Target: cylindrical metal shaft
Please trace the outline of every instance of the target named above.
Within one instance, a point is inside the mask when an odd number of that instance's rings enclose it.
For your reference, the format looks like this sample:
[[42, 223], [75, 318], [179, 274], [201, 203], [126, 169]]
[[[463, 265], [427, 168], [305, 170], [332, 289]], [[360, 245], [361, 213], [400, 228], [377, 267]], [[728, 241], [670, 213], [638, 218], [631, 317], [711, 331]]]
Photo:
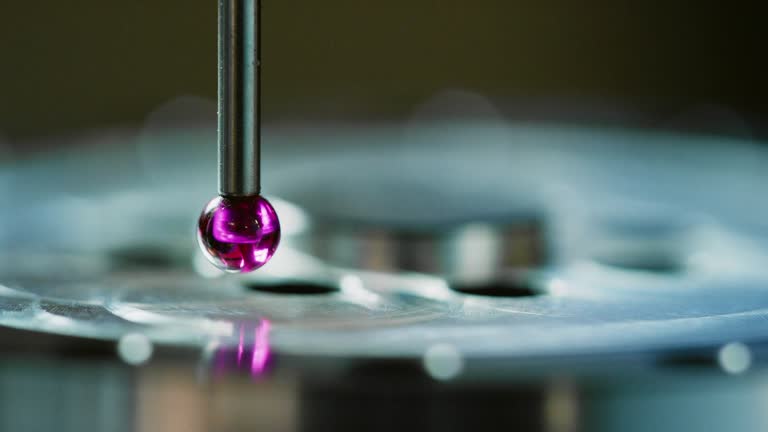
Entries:
[[218, 133], [219, 159], [219, 194], [229, 196], [241, 196], [259, 194], [260, 188], [260, 0], [219, 0], [218, 51]]

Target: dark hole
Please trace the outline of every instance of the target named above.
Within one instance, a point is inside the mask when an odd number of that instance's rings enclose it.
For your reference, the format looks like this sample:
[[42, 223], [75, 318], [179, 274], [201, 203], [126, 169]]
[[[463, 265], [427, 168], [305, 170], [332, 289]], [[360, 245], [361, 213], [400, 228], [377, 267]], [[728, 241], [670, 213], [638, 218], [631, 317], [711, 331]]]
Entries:
[[530, 297], [543, 294], [542, 290], [536, 287], [528, 279], [522, 278], [518, 280], [510, 280], [492, 281], [485, 283], [473, 283], [469, 284], [457, 283], [451, 284], [451, 289], [465, 294], [494, 297]]
[[286, 282], [272, 283], [246, 283], [246, 288], [256, 291], [277, 294], [308, 295], [315, 295], [328, 294], [338, 291], [334, 286], [318, 283], [299, 281], [284, 281]]
[[694, 352], [690, 353], [680, 353], [672, 354], [659, 358], [657, 363], [662, 367], [681, 368], [711, 368], [717, 366], [717, 360], [713, 354], [700, 352]]

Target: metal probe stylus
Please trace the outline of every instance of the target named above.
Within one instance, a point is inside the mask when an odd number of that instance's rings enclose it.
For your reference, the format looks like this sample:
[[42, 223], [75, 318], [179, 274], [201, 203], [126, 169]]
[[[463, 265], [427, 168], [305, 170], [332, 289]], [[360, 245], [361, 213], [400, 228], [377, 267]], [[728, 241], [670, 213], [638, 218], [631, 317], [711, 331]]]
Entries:
[[218, 49], [218, 102], [219, 194], [226, 196], [237, 196], [256, 195], [260, 193], [260, 141], [261, 135], [260, 108], [260, 50], [260, 0], [219, 0]]
[[260, 140], [261, 136], [260, 75], [260, 43], [261, 17], [259, 0], [219, 0], [218, 47], [218, 150], [219, 196], [210, 201], [202, 212], [198, 224], [198, 242], [206, 258], [217, 267], [228, 272], [250, 272], [266, 264], [276, 251], [280, 238], [280, 224], [273, 206], [260, 195]]

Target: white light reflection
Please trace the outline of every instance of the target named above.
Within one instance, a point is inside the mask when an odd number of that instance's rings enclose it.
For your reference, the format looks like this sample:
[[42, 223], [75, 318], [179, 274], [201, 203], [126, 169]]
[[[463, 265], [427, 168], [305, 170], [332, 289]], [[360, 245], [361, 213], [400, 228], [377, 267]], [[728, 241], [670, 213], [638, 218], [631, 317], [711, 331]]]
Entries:
[[457, 348], [450, 344], [442, 343], [430, 346], [425, 353], [423, 359], [423, 365], [428, 374], [433, 378], [440, 381], [445, 381], [450, 380], [456, 377], [462, 372], [464, 365], [463, 357]]
[[496, 257], [499, 256], [501, 246], [500, 238], [491, 226], [484, 224], [468, 224], [456, 234], [455, 240], [459, 245], [451, 262], [453, 272], [464, 281], [469, 283], [485, 281], [490, 279], [496, 270]]
[[561, 296], [567, 294], [568, 288], [567, 283], [563, 280], [559, 278], [552, 278], [547, 285], [547, 289], [548, 293], [554, 296]]
[[254, 260], [257, 262], [262, 262], [266, 261], [268, 252], [268, 249], [259, 249], [261, 250], [257, 250], [254, 254]]
[[726, 373], [734, 375], [744, 373], [750, 368], [752, 360], [751, 352], [747, 346], [742, 343], [737, 342], [733, 342], [725, 345], [720, 349], [717, 356], [719, 365]]
[[129, 333], [123, 336], [118, 340], [117, 350], [119, 357], [127, 364], [136, 366], [146, 363], [150, 358], [153, 352], [153, 347], [152, 343], [147, 336], [139, 333]]
[[381, 300], [378, 295], [366, 289], [363, 281], [359, 276], [351, 274], [346, 274], [340, 278], [339, 285], [341, 290], [348, 299], [358, 304], [371, 308], [377, 306]]

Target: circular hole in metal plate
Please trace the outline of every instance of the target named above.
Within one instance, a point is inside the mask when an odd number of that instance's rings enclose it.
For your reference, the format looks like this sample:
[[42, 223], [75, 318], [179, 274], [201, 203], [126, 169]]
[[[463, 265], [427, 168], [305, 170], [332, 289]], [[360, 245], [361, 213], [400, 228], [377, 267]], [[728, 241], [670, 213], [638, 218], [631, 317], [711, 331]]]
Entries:
[[526, 276], [516, 276], [500, 279], [495, 279], [487, 281], [471, 282], [454, 282], [450, 284], [451, 289], [460, 293], [479, 296], [496, 297], [509, 297], [513, 298], [532, 297], [541, 295], [546, 292], [536, 284], [532, 277]]
[[321, 295], [334, 293], [338, 291], [338, 288], [332, 285], [322, 283], [297, 280], [290, 280], [271, 283], [260, 283], [248, 282], [244, 284], [249, 290], [273, 294], [294, 295]]

